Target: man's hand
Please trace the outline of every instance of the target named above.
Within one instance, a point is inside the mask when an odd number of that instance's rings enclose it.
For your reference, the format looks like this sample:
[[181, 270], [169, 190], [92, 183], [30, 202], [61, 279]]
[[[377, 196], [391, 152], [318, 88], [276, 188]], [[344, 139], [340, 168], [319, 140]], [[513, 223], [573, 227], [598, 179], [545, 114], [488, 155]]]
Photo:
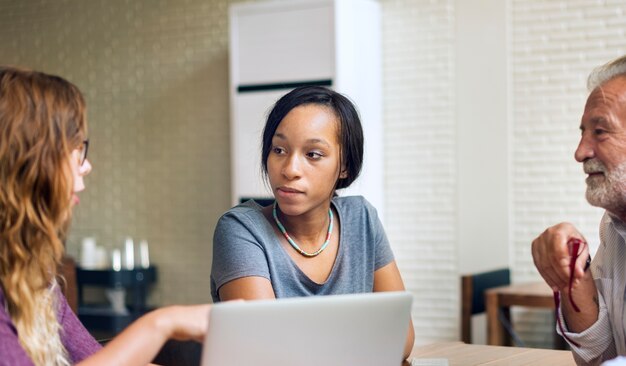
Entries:
[[561, 223], [547, 229], [538, 237], [532, 243], [532, 253], [534, 263], [539, 272], [549, 286], [555, 291], [568, 291], [571, 273], [570, 268], [570, 261], [577, 253], [571, 253], [572, 248], [568, 245], [568, 241], [572, 239], [577, 239], [582, 242], [579, 250], [579, 254], [575, 264], [573, 277], [574, 281], [574, 286], [583, 278], [586, 262], [589, 255], [589, 249], [583, 236], [574, 226], [569, 223]]
[[[575, 333], [579, 333], [587, 329], [597, 321], [599, 312], [597, 291], [590, 271], [585, 271], [586, 263], [589, 256], [589, 248], [582, 234], [572, 225], [568, 223], [561, 223], [547, 229], [532, 242], [532, 253], [535, 266], [548, 285], [555, 291], [559, 291], [562, 297], [561, 308], [567, 330]], [[571, 260], [578, 253], [572, 253], [572, 246], [567, 243], [576, 238], [581, 241], [577, 258], [573, 268], [571, 292], [570, 291]], [[573, 304], [575, 302], [580, 311], [576, 310]]]

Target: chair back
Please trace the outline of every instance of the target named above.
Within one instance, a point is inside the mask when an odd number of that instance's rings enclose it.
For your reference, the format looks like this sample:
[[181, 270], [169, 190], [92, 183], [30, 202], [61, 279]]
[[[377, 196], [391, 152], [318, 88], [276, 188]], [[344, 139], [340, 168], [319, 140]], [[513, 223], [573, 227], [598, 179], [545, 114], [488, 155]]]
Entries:
[[485, 312], [485, 291], [491, 288], [508, 285], [510, 284], [510, 269], [506, 268], [474, 274], [465, 275], [461, 277], [461, 340], [466, 343], [471, 343], [471, 335], [472, 331], [471, 324], [471, 317], [473, 315]]
[[76, 273], [76, 263], [72, 257], [65, 255], [62, 259], [61, 263], [58, 269], [58, 274], [59, 278], [58, 281], [62, 292], [65, 296], [70, 307], [75, 312], [73, 313], [78, 314], [78, 293]]

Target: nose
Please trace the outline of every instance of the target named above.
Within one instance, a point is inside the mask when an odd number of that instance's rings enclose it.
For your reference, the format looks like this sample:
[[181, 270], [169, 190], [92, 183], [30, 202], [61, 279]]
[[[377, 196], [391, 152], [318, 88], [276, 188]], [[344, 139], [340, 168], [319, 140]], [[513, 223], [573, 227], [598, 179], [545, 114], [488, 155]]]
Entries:
[[296, 179], [296, 178], [300, 177], [301, 171], [300, 162], [296, 154], [292, 154], [286, 158], [284, 162], [282, 169], [282, 175], [286, 178], [290, 180]]
[[583, 132], [578, 146], [575, 152], [575, 160], [581, 163], [587, 160], [595, 157], [594, 145], [592, 140], [588, 133]]
[[92, 165], [91, 165], [89, 160], [87, 158], [79, 168], [79, 172], [80, 176], [84, 176], [88, 175], [91, 171], [92, 169]]

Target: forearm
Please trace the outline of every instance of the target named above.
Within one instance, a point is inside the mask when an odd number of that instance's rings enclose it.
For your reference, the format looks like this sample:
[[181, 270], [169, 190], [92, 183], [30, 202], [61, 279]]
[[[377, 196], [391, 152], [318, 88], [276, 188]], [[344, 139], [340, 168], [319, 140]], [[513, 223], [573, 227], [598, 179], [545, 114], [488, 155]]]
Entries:
[[104, 365], [145, 365], [151, 362], [164, 344], [170, 338], [172, 331], [172, 327], [166, 313], [162, 308], [149, 313], [139, 319], [133, 323], [104, 347], [91, 357], [80, 363], [81, 366]]
[[[599, 310], [598, 295], [597, 290], [590, 271], [587, 271], [582, 279], [573, 288], [570, 295], [569, 290], [561, 290], [562, 301], [561, 302], [561, 309], [569, 331], [575, 333], [580, 333], [592, 326], [598, 319]], [[580, 312], [576, 312], [570, 300], [571, 295]]]

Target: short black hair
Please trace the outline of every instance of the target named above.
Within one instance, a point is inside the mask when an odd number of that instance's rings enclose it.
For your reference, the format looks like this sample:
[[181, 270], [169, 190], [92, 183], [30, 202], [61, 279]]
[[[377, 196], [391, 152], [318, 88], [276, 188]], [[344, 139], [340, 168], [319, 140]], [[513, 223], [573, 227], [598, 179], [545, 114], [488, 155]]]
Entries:
[[345, 167], [347, 177], [338, 179], [335, 189], [347, 188], [359, 176], [363, 162], [364, 140], [361, 122], [357, 111], [353, 103], [345, 96], [328, 88], [320, 86], [302, 86], [291, 91], [279, 99], [275, 104], [269, 114], [263, 131], [262, 142], [262, 167], [264, 175], [268, 176], [267, 162], [272, 146], [272, 140], [276, 130], [286, 115], [293, 109], [299, 106], [311, 104], [324, 106], [330, 108], [335, 114], [339, 120], [339, 135], [341, 155], [340, 161], [341, 167]]

